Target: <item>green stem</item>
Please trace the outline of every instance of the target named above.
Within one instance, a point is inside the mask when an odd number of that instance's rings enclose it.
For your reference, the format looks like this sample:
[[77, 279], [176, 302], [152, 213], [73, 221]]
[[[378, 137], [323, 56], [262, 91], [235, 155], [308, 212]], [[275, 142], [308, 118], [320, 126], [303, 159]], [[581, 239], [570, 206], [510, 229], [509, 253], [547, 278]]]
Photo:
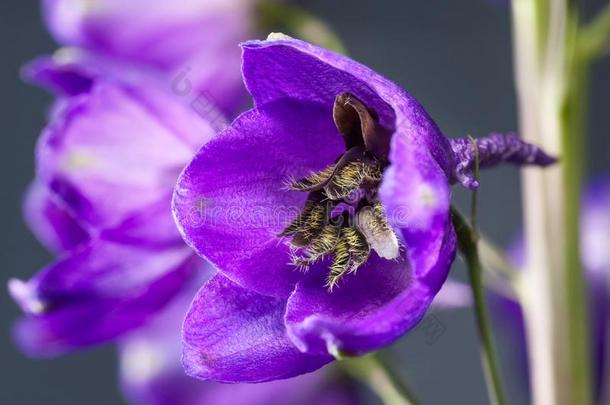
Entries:
[[592, 400], [587, 301], [580, 259], [579, 214], [584, 149], [587, 75], [591, 60], [580, 45], [582, 41], [580, 20], [577, 0], [512, 0], [513, 30], [517, 87], [519, 99], [520, 132], [524, 139], [537, 145], [560, 158], [560, 164], [547, 170], [525, 170], [523, 177], [527, 264], [520, 283], [528, 346], [533, 403], [538, 404], [591, 404]]
[[474, 229], [469, 225], [465, 219], [456, 209], [452, 208], [452, 216], [458, 239], [458, 243], [459, 249], [466, 263], [470, 278], [474, 302], [474, 306], [480, 340], [482, 347], [482, 360], [491, 402], [496, 405], [505, 405], [506, 403], [500, 375], [499, 366], [494, 345], [490, 321], [487, 311], [484, 293], [482, 274], [482, 268], [478, 252], [478, 246], [477, 235]]
[[370, 389], [380, 397], [385, 405], [415, 405], [417, 404], [409, 388], [392, 373], [387, 365], [379, 355], [374, 354], [361, 357], [345, 358], [338, 363], [346, 373], [354, 378], [359, 380], [366, 384]]

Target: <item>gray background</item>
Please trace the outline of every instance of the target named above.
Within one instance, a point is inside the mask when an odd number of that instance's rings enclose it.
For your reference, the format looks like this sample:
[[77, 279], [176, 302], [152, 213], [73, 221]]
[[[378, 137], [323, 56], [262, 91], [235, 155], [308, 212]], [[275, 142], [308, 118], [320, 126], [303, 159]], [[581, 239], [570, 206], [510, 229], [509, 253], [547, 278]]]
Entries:
[[[512, 81], [509, 10], [482, 0], [441, 1], [361, 0], [347, 2], [313, 0], [300, 3], [329, 22], [344, 40], [351, 56], [402, 85], [421, 101], [446, 134], [456, 136], [467, 134], [482, 135], [494, 130], [507, 131], [516, 129], [515, 98]], [[2, 198], [0, 202], [2, 275], [0, 279], [0, 404], [118, 404], [122, 401], [115, 382], [116, 376], [115, 354], [111, 345], [55, 360], [33, 361], [22, 356], [15, 350], [10, 338], [10, 322], [18, 316], [18, 309], [8, 298], [4, 286], [11, 275], [26, 278], [51, 258], [26, 229], [20, 215], [21, 195], [33, 174], [33, 147], [44, 122], [44, 112], [50, 100], [46, 94], [19, 82], [18, 71], [21, 64], [40, 54], [51, 52], [55, 46], [43, 27], [35, 1], [4, 0], [0, 6], [0, 36], [2, 43], [1, 85], [2, 143], [1, 174]], [[479, 362], [473, 320], [468, 311], [434, 314], [446, 332], [433, 344], [428, 344], [424, 331], [416, 331], [391, 349], [422, 403], [433, 404], [452, 402], [475, 404], [487, 403]], [[481, 200], [480, 223], [485, 232], [499, 243], [507, 244], [520, 226], [519, 183], [517, 172], [509, 169], [500, 169], [484, 176]], [[591, 174], [610, 170], [610, 59], [596, 64], [593, 76], [591, 126], [588, 154], [588, 164]], [[519, 385], [519, 378], [510, 377], [511, 404], [526, 403], [527, 399]], [[510, 374], [515, 350], [510, 341], [502, 340], [500, 346], [506, 355], [505, 372]], [[604, 1], [588, 1], [587, 12], [597, 9]], [[461, 205], [467, 201], [467, 194], [457, 191], [456, 198]]]

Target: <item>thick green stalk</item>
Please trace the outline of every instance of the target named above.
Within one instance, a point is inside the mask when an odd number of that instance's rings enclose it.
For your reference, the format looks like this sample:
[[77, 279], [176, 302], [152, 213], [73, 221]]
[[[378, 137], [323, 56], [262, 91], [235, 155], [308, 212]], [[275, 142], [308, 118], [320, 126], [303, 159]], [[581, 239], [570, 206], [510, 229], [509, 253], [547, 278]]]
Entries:
[[487, 311], [486, 306], [482, 275], [482, 267], [479, 256], [478, 249], [478, 237], [476, 232], [467, 222], [457, 210], [452, 209], [453, 222], [457, 233], [459, 250], [465, 261], [468, 269], [472, 291], [476, 318], [481, 345], [481, 353], [483, 366], [485, 373], [491, 403], [495, 405], [503, 405], [507, 404], [504, 394], [496, 352], [494, 345], [491, 324]]
[[537, 144], [550, 153], [560, 157], [560, 164], [548, 170], [525, 170], [523, 176], [526, 241], [528, 256], [527, 269], [521, 279], [522, 303], [526, 322], [534, 404], [592, 404], [590, 357], [585, 287], [580, 260], [579, 217], [583, 159], [585, 99], [589, 61], [578, 52], [579, 16], [575, 1], [561, 0], [512, 0], [514, 51], [520, 118], [521, 134], [526, 140]]
[[380, 397], [385, 405], [415, 405], [417, 404], [409, 388], [392, 373], [388, 366], [379, 355], [374, 354], [361, 357], [357, 357], [342, 359], [339, 364], [344, 372], [366, 384], [370, 389]]

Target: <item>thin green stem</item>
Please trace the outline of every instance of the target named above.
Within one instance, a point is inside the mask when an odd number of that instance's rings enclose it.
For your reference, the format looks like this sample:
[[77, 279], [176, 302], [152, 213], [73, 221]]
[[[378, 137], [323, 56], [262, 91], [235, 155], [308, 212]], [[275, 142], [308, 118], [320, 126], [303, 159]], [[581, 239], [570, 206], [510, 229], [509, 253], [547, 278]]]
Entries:
[[385, 405], [417, 405], [417, 403], [408, 387], [392, 373], [389, 366], [382, 357], [376, 354], [365, 356], [342, 359], [339, 364], [344, 372], [366, 384], [374, 393], [378, 395]]
[[499, 365], [494, 345], [490, 319], [487, 311], [484, 293], [482, 274], [482, 267], [478, 253], [477, 234], [460, 213], [454, 208], [452, 208], [452, 216], [458, 239], [458, 243], [459, 249], [466, 263], [470, 278], [474, 302], [474, 306], [480, 340], [482, 348], [482, 361], [484, 369], [491, 402], [496, 405], [505, 405], [506, 403], [500, 375]]

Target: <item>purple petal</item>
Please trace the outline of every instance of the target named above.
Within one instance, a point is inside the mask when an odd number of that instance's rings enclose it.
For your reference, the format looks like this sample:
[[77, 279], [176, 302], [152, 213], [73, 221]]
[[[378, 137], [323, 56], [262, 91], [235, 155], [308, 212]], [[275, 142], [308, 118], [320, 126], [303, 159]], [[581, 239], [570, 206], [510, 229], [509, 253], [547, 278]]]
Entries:
[[122, 244], [157, 249], [183, 247], [184, 243], [181, 238], [171, 214], [171, 197], [167, 195], [147, 206], [143, 206], [133, 215], [124, 220], [120, 225], [114, 228], [104, 229], [101, 233], [103, 237]]
[[[193, 0], [172, 4], [159, 0], [133, 0], [128, 2], [117, 0], [107, 0], [92, 7], [84, 3], [75, 3], [69, 0], [44, 0], [43, 11], [50, 29], [60, 43], [82, 47], [128, 59], [139, 61], [164, 67], [183, 63], [196, 52], [206, 52], [210, 54], [218, 48], [226, 48], [229, 42], [236, 44], [251, 31], [250, 16], [252, 1], [225, 2], [204, 0]], [[134, 19], [134, 14], [140, 18]]]
[[67, 0], [44, 0], [43, 11], [49, 30], [61, 44], [75, 46], [86, 49], [107, 58], [112, 58], [129, 65], [138, 65], [143, 68], [152, 67], [164, 73], [167, 83], [187, 70], [193, 93], [204, 91], [209, 92], [223, 110], [233, 110], [244, 100], [240, 77], [240, 53], [237, 45], [249, 37], [254, 30], [253, 24], [254, 2], [250, 0], [226, 1], [193, 0], [171, 3], [161, 0], [139, 0], [124, 1], [114, 0], [99, 2], [92, 6]]
[[10, 280], [9, 292], [28, 316], [18, 322], [15, 329], [15, 337], [18, 345], [29, 355], [36, 357], [55, 356], [74, 349], [103, 342], [112, 339], [133, 328], [141, 325], [164, 306], [179, 290], [200, 262], [190, 252], [188, 248], [179, 244], [172, 248], [167, 247], [161, 250], [145, 246], [134, 246], [112, 239], [111, 233], [105, 234], [80, 247], [40, 272], [29, 281]]
[[[99, 83], [87, 94], [83, 94], [69, 100], [61, 111], [56, 113], [53, 121], [44, 132], [38, 146], [38, 169], [40, 178], [60, 197], [76, 218], [98, 228], [112, 227], [144, 206], [160, 200], [171, 190], [180, 170], [192, 155], [195, 145], [194, 140], [177, 131], [174, 124], [164, 124], [170, 115], [185, 126], [191, 125], [191, 130], [200, 135], [202, 143], [211, 136], [212, 129], [192, 111], [182, 111], [179, 106], [167, 110], [161, 118], [149, 105], [171, 105], [171, 100], [158, 100], [154, 102], [142, 102], [137, 93], [113, 84]], [[153, 95], [158, 98], [167, 97], [158, 92]], [[152, 90], [147, 90], [146, 94], [151, 95]]]
[[243, 73], [245, 82], [256, 104], [261, 105], [279, 98], [290, 97], [317, 102], [331, 106], [336, 96], [344, 92], [350, 92], [379, 115], [380, 124], [384, 127], [395, 131], [394, 135], [399, 135], [407, 137], [413, 148], [428, 149], [448, 176], [452, 163], [452, 153], [448, 141], [422, 107], [412, 96], [398, 86], [367, 67], [346, 57], [302, 41], [283, 36], [265, 41], [249, 41], [242, 45], [244, 52]]
[[283, 319], [286, 304], [286, 300], [262, 296], [252, 291], [243, 289], [220, 275], [216, 275], [197, 294], [187, 315], [183, 328], [183, 340], [184, 344], [183, 361], [187, 374], [203, 379], [210, 379], [223, 382], [261, 382], [292, 377], [315, 370], [332, 360], [329, 355], [312, 356], [301, 353], [287, 337]]
[[128, 296], [114, 297], [97, 296], [83, 297], [65, 297], [65, 301], [59, 297], [54, 297], [48, 307], [46, 301], [38, 296], [31, 296], [24, 310], [38, 309], [45, 311], [40, 314], [24, 317], [17, 322], [14, 329], [14, 339], [23, 352], [32, 357], [53, 357], [81, 348], [109, 341], [132, 329], [142, 325], [166, 304], [192, 272], [194, 265], [192, 257], [153, 282], [148, 284], [146, 288], [140, 288]]
[[295, 282], [303, 276], [289, 262], [288, 248], [277, 236], [283, 229], [301, 210], [306, 197], [304, 193], [284, 190], [287, 180], [292, 177], [300, 177], [312, 170], [319, 170], [333, 162], [342, 151], [342, 142], [334, 126], [330, 109], [332, 105], [325, 106], [288, 100], [279, 100], [245, 113], [234, 122], [231, 127], [202, 148], [180, 177], [174, 195], [174, 213], [186, 241], [201, 255], [216, 265], [223, 274], [240, 285], [266, 295], [286, 297], [292, 292]]
[[415, 277], [424, 279], [436, 293], [445, 280], [456, 253], [457, 243], [449, 212], [451, 195], [448, 179], [444, 172], [427, 151], [414, 147], [408, 136], [395, 136], [392, 140], [390, 158], [392, 165], [385, 171], [380, 191], [380, 196], [386, 210], [389, 222], [400, 231], [401, 238], [406, 247]]
[[89, 240], [88, 232], [79, 224], [70, 212], [65, 206], [64, 202], [55, 195], [49, 189], [39, 182], [34, 181], [30, 186], [26, 194], [24, 204], [24, 214], [27, 224], [37, 237], [49, 250], [57, 252], [67, 251], [76, 246]]
[[76, 95], [89, 92], [94, 82], [94, 78], [96, 74], [85, 66], [74, 64], [59, 64], [50, 57], [40, 57], [23, 67], [21, 74], [26, 80], [48, 89], [57, 95], [64, 96], [76, 96]]
[[42, 87], [48, 90], [58, 97], [71, 97], [90, 92], [97, 82], [104, 81], [116, 83], [129, 84], [139, 88], [156, 87], [160, 89], [168, 87], [167, 79], [154, 69], [105, 57], [99, 54], [95, 54], [79, 48], [64, 48], [57, 51], [52, 55], [39, 57], [24, 66], [21, 71], [21, 76], [27, 81]]
[[334, 404], [351, 404], [358, 403], [354, 395], [349, 392], [349, 385], [329, 380], [331, 376], [326, 369], [290, 379], [259, 384], [248, 384], [230, 385], [211, 382], [203, 382], [186, 375], [181, 363], [181, 346], [180, 331], [183, 320], [193, 297], [201, 283], [197, 276], [182, 291], [163, 312], [157, 315], [153, 322], [128, 335], [120, 344], [120, 373], [122, 390], [130, 403], [145, 405], [192, 405], [246, 403], [254, 405], [278, 404], [283, 402], [290, 396], [295, 405], [315, 403]]
[[324, 272], [314, 275], [299, 283], [294, 293], [289, 299], [286, 314], [286, 324], [291, 338], [302, 352], [321, 354], [322, 353], [358, 355], [377, 349], [394, 341], [418, 323], [433, 300], [435, 292], [415, 277], [404, 257], [397, 261], [389, 262], [374, 255], [357, 273], [348, 275], [342, 284], [330, 293], [324, 285]]

